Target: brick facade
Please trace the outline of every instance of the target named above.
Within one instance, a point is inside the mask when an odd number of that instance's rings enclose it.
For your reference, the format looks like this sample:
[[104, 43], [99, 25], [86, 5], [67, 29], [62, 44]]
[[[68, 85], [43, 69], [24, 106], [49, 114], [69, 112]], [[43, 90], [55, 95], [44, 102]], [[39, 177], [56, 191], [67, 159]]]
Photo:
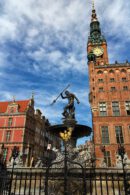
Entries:
[[[109, 61], [107, 49], [107, 43], [105, 39], [101, 33], [100, 24], [97, 19], [95, 10], [93, 8], [92, 13], [92, 18], [90, 26], [90, 35], [88, 41], [87, 49], [88, 57], [88, 62], [89, 82], [90, 88], [89, 99], [92, 111], [93, 132], [94, 138], [95, 149], [96, 161], [97, 166], [101, 166], [101, 163], [104, 158], [104, 155], [106, 154], [109, 159], [109, 163], [107, 162], [109, 166], [116, 166], [116, 155], [118, 150], [118, 146], [120, 143], [124, 145], [127, 154], [130, 159], [130, 106], [130, 92], [129, 94], [130, 88], [130, 65], [128, 62], [121, 64], [117, 62], [114, 64], [109, 64]], [[98, 53], [94, 53], [92, 49], [97, 48], [103, 48], [103, 54], [100, 55], [100, 49]], [[105, 145], [105, 153], [104, 153], [102, 149]]]
[[29, 155], [31, 156], [33, 151], [34, 145], [35, 126], [34, 121], [34, 103], [32, 99], [28, 99], [30, 100], [15, 101], [9, 102], [0, 102], [0, 148], [4, 143], [4, 159], [8, 162], [10, 158], [12, 153], [12, 149], [16, 146], [21, 154], [25, 154], [28, 149], [28, 147], [30, 148], [29, 153], [30, 151]]
[[[33, 158], [37, 161], [40, 157], [40, 159], [52, 158], [50, 154], [50, 150], [47, 150], [48, 144], [52, 143], [51, 144], [51, 148], [56, 147], [60, 141], [52, 136], [51, 135], [48, 131], [49, 121], [43, 116], [42, 115], [41, 111], [37, 109], [35, 113], [34, 104], [34, 102], [33, 97], [32, 99], [26, 100], [7, 102], [0, 102], [0, 153], [2, 153], [3, 158], [7, 161], [7, 165], [9, 163], [12, 153], [14, 146], [18, 147], [19, 153], [22, 156], [23, 160], [25, 166], [30, 166]], [[50, 137], [48, 137], [46, 141], [46, 134], [49, 133]]]

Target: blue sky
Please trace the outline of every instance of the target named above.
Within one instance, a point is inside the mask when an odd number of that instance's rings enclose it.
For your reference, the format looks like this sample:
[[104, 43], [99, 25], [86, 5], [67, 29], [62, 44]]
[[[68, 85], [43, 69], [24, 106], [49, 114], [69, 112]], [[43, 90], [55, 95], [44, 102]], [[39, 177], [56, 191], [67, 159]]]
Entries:
[[[61, 123], [61, 114], [66, 101], [59, 99], [55, 105], [50, 106], [51, 103], [66, 85], [71, 84], [70, 91], [74, 92], [80, 100], [80, 105], [76, 105], [76, 116], [78, 123], [85, 124], [91, 126], [91, 113], [88, 101], [89, 88], [86, 46], [89, 33], [89, 27], [91, 16], [91, 0], [24, 0], [20, 1], [16, 0], [1, 0], [0, 3], [0, 101], [12, 100], [12, 96], [16, 96], [16, 100], [27, 99], [31, 97], [32, 90], [35, 92], [35, 107], [40, 108], [45, 116], [49, 119], [51, 124]], [[130, 39], [130, 1], [128, 0], [95, 0], [95, 6], [97, 11], [97, 15], [101, 25], [102, 32], [107, 40], [110, 63], [114, 63], [116, 59], [119, 62], [125, 62], [127, 58], [129, 61]]]

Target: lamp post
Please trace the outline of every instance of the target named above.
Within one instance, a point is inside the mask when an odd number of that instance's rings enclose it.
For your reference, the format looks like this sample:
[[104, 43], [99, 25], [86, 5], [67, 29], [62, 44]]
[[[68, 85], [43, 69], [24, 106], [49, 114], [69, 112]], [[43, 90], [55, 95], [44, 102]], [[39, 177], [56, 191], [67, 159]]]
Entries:
[[67, 166], [68, 156], [67, 147], [67, 143], [70, 139], [72, 134], [73, 128], [69, 128], [63, 132], [60, 132], [60, 136], [62, 139], [64, 143], [64, 149], [65, 147], [64, 153], [65, 157], [64, 158], [64, 195], [67, 195], [68, 194], [67, 189], [67, 177], [68, 171]]
[[14, 146], [13, 151], [12, 149], [12, 154], [13, 162], [11, 174], [11, 178], [9, 190], [9, 195], [11, 195], [11, 189], [12, 185], [13, 175], [14, 169], [15, 161], [19, 154], [19, 151], [17, 147], [18, 146]]
[[3, 143], [1, 147], [1, 152], [3, 158], [4, 149], [5, 149], [4, 144]]
[[2, 144], [1, 149], [2, 153], [4, 149], [4, 144]]
[[103, 153], [105, 153], [106, 150], [105, 145], [101, 145], [100, 148]]
[[124, 186], [125, 195], [127, 195], [127, 182], [126, 178], [125, 165], [124, 160], [125, 150], [124, 146], [120, 143], [118, 146], [118, 153], [121, 157], [121, 160], [123, 172]]
[[5, 169], [4, 164], [4, 158], [3, 157], [4, 151], [5, 147], [4, 149], [4, 144], [2, 144], [1, 149], [0, 158], [0, 162], [2, 170], [4, 167]]
[[104, 158], [103, 162], [105, 167], [106, 167], [106, 163], [105, 154], [106, 150], [105, 145], [101, 145], [100, 148], [102, 152], [104, 157], [102, 158]]
[[15, 145], [12, 151], [12, 155], [14, 162], [15, 160], [18, 156], [19, 155], [19, 151], [17, 147]]
[[91, 158], [91, 162], [92, 168], [95, 168], [95, 164], [96, 158], [94, 154]]

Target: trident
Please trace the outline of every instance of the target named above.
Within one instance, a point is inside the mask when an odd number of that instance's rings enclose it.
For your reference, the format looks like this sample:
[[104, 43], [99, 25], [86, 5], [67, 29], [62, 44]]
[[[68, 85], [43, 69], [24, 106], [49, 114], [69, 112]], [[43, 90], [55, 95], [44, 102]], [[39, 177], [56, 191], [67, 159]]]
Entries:
[[56, 99], [54, 100], [53, 101], [50, 105], [52, 106], [55, 102], [56, 103], [57, 100], [61, 95], [63, 93], [70, 87], [70, 84], [68, 84], [66, 88], [64, 88], [62, 92], [58, 95]]

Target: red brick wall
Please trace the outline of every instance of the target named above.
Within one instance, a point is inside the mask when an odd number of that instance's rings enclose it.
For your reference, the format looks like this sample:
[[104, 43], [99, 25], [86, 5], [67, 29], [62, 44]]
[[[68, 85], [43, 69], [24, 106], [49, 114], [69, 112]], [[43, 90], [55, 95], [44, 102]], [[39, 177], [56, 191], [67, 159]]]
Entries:
[[[97, 159], [97, 165], [99, 165], [101, 161], [101, 158], [103, 158], [103, 154], [101, 151], [100, 147], [102, 143], [101, 134], [101, 126], [109, 126], [110, 145], [106, 145], [106, 150], [110, 151], [112, 165], [115, 164], [116, 159], [115, 155], [117, 151], [118, 145], [116, 141], [115, 128], [115, 126], [122, 126], [123, 131], [124, 143], [125, 148], [127, 153], [130, 159], [130, 129], [129, 131], [128, 127], [130, 124], [130, 116], [127, 116], [126, 110], [125, 107], [125, 101], [130, 101], [130, 96], [129, 92], [130, 88], [130, 70], [129, 66], [126, 65], [128, 64], [120, 65], [100, 66], [95, 66], [93, 62], [89, 62], [88, 67], [89, 65], [89, 78], [90, 82], [91, 102], [91, 106], [93, 113], [93, 126], [94, 134], [95, 150]], [[112, 109], [112, 101], [117, 101], [119, 102], [120, 110], [120, 116], [117, 117], [113, 116]], [[99, 115], [99, 102], [106, 102], [107, 104], [107, 116], [103, 117]], [[128, 86], [128, 91], [123, 91], [123, 86]], [[103, 87], [104, 92], [99, 92], [99, 87]], [[116, 87], [116, 91], [111, 92], [111, 87]], [[126, 82], [122, 82], [122, 77], [126, 77]], [[110, 78], [114, 78], [116, 82], [110, 82]], [[103, 83], [99, 83], [97, 79], [103, 79]], [[101, 75], [98, 71], [102, 71]], [[114, 71], [114, 73], [110, 72]], [[125, 69], [126, 73], [124, 71]]]
[[[23, 147], [23, 146], [27, 147], [28, 144], [30, 144], [33, 149], [34, 139], [34, 135], [35, 125], [34, 121], [33, 122], [33, 126], [31, 121], [36, 119], [34, 119], [31, 116], [31, 120], [29, 117], [29, 120], [26, 120], [27, 117], [26, 114], [12, 114], [14, 115], [10, 115], [0, 116], [0, 148], [2, 145], [2, 143], [4, 143], [4, 147], [7, 148], [8, 148], [7, 162], [9, 161], [12, 151], [13, 147], [15, 146], [19, 147], [19, 151], [21, 151], [22, 153]], [[6, 139], [6, 135], [7, 131], [11, 131], [11, 136], [9, 141], [7, 143]], [[11, 126], [9, 128], [8, 123], [8, 119], [11, 117], [13, 120], [13, 122]]]

